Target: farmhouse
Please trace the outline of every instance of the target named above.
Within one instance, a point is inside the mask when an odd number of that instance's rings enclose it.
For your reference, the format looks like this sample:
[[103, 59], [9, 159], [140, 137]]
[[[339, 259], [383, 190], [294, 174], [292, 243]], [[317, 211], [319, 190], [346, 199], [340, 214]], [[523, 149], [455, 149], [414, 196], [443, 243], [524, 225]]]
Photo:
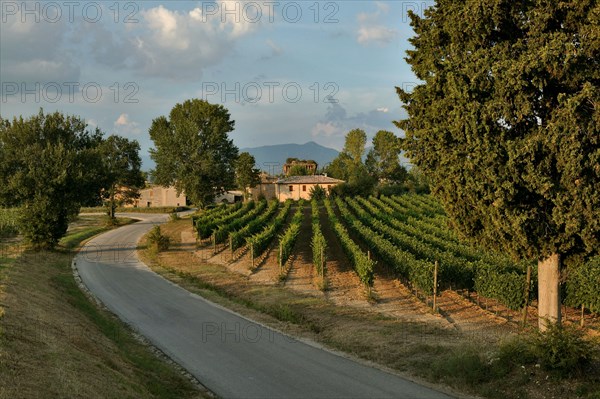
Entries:
[[262, 198], [271, 199], [276, 198], [276, 187], [275, 183], [278, 179], [264, 172], [260, 173], [260, 182], [254, 187], [248, 189], [251, 199], [256, 200]]
[[140, 190], [140, 197], [130, 206], [141, 207], [175, 207], [186, 206], [187, 200], [185, 193], [177, 194], [177, 190], [173, 186], [167, 187], [155, 185]]
[[310, 175], [308, 176], [293, 176], [278, 180], [275, 183], [276, 198], [282, 202], [288, 199], [297, 200], [302, 199], [309, 200], [311, 191], [314, 187], [319, 186], [326, 190], [327, 194], [331, 192], [332, 188], [339, 184], [344, 183], [344, 181], [321, 175]]
[[316, 186], [320, 186], [329, 193], [333, 187], [344, 182], [344, 181], [321, 175], [297, 176], [293, 176], [280, 179], [264, 174], [261, 177], [261, 182], [255, 187], [248, 190], [252, 199], [255, 200], [262, 198], [269, 200], [275, 198], [282, 202], [288, 199], [296, 200], [303, 199], [308, 200], [310, 197], [311, 189]]

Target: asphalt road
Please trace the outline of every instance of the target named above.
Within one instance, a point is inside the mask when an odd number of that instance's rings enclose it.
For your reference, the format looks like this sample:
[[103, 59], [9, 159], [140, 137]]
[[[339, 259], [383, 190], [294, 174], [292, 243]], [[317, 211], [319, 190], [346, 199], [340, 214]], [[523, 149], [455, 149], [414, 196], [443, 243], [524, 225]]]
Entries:
[[219, 396], [225, 398], [413, 398], [434, 399], [451, 397], [394, 375], [356, 362], [291, 338], [242, 317], [185, 290], [154, 273], [137, 258], [135, 249], [138, 241], [152, 226], [167, 220], [165, 215], [141, 215], [133, 215], [143, 221], [102, 234], [90, 241], [76, 257], [76, 266], [85, 285], [111, 310], [197, 378], [203, 384]]

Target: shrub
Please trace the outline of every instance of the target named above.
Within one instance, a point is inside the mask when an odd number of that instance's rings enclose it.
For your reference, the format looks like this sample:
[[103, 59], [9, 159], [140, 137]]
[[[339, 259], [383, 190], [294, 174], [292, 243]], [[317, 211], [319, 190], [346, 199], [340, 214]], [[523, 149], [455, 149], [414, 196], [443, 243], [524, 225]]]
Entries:
[[540, 364], [544, 369], [557, 372], [561, 376], [565, 377], [577, 372], [581, 372], [591, 361], [594, 355], [595, 349], [593, 343], [585, 339], [583, 330], [572, 326], [549, 323], [546, 331], [542, 332], [537, 332], [532, 339], [533, 351], [537, 358]]
[[530, 341], [526, 337], [520, 336], [514, 336], [500, 343], [498, 348], [493, 355], [492, 359], [488, 363], [490, 366], [492, 374], [498, 378], [502, 378], [509, 374], [514, 370], [522, 366], [536, 363], [537, 359]]
[[326, 198], [327, 198], [327, 192], [322, 186], [318, 185], [311, 187], [309, 194], [311, 200], [321, 201], [322, 200]]
[[401, 184], [378, 184], [375, 189], [374, 195], [378, 198], [383, 195], [387, 197], [391, 197], [392, 196], [405, 194], [408, 190], [405, 185]]
[[463, 348], [456, 349], [449, 356], [441, 356], [432, 361], [430, 365], [430, 372], [433, 378], [452, 381], [452, 380], [464, 383], [470, 386], [474, 386], [479, 385], [490, 380], [490, 371], [483, 357], [476, 348]]
[[170, 238], [162, 234], [160, 226], [155, 226], [147, 236], [147, 242], [149, 247], [157, 252], [167, 250], [170, 245]]

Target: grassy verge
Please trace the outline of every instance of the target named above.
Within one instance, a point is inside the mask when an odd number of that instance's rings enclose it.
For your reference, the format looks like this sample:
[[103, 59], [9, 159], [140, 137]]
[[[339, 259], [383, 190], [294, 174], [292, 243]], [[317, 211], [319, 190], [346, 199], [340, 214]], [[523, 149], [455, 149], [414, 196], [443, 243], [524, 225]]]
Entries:
[[147, 347], [136, 340], [129, 328], [108, 312], [100, 309], [79, 290], [72, 276], [71, 261], [74, 255], [73, 249], [82, 241], [107, 229], [101, 217], [95, 222], [88, 218], [78, 224], [61, 243], [61, 248], [53, 252], [26, 252], [9, 262], [1, 261], [3, 267], [0, 271], [0, 305], [6, 309], [0, 321], [0, 398], [58, 397], [63, 398], [89, 397], [98, 398], [201, 398], [206, 396], [170, 365], [157, 358]]
[[425, 323], [413, 322], [386, 316], [364, 309], [336, 305], [325, 299], [310, 296], [288, 289], [282, 284], [262, 284], [252, 281], [247, 277], [231, 272], [224, 266], [205, 263], [188, 251], [182, 250], [181, 233], [189, 228], [189, 220], [168, 222], [161, 231], [171, 239], [171, 249], [157, 254], [146, 250], [141, 251], [143, 259], [158, 273], [191, 291], [253, 319], [296, 336], [312, 340], [326, 346], [387, 367], [410, 377], [453, 388], [462, 392], [492, 398], [517, 398], [544, 399], [549, 397], [590, 398], [600, 399], [600, 365], [597, 359], [565, 376], [542, 367], [531, 347], [528, 334], [504, 342], [484, 330], [466, 334]]
[[123, 218], [116, 218], [115, 222], [108, 223], [105, 217], [90, 217], [86, 218], [79, 218], [79, 226], [71, 227], [68, 234], [60, 241], [60, 248], [68, 250], [73, 250], [86, 241], [91, 238], [106, 231], [129, 224], [137, 222], [135, 219]]

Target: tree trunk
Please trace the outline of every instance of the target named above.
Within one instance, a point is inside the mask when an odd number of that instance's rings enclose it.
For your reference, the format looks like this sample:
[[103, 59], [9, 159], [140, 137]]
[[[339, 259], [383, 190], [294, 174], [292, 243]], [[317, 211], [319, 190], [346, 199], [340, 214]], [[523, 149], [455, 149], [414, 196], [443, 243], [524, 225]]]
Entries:
[[110, 219], [113, 220], [115, 219], [116, 204], [115, 203], [114, 195], [111, 195], [110, 206]]
[[546, 330], [548, 323], [556, 323], [560, 324], [561, 320], [560, 276], [560, 265], [561, 263], [559, 254], [552, 254], [548, 258], [538, 261], [538, 320], [539, 328], [542, 332]]

